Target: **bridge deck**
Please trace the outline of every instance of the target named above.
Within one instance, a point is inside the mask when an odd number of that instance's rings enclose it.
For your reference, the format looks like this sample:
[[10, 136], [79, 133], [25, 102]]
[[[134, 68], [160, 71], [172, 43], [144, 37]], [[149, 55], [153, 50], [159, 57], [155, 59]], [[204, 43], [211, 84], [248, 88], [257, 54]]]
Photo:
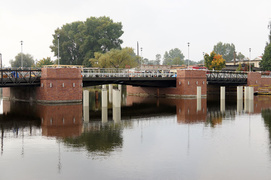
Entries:
[[129, 85], [147, 87], [176, 87], [176, 77], [131, 77], [83, 77], [83, 85], [84, 87], [96, 85], [109, 84], [118, 84]]
[[[109, 73], [107, 69], [98, 69], [96, 73], [96, 71], [89, 71], [89, 69], [84, 70], [82, 71], [83, 81], [83, 87], [98, 85], [107, 84], [118, 84], [138, 86], [149, 87], [176, 87], [176, 73], [171, 72], [167, 71], [137, 72], [129, 72], [131, 71], [126, 69], [120, 70], [118, 69], [113, 72], [111, 68]], [[0, 87], [28, 86], [40, 86], [41, 69], [20, 70], [2, 69], [0, 76]], [[206, 75], [208, 84], [223, 85], [242, 85], [247, 84], [247, 72], [234, 72], [212, 71], [206, 71]]]

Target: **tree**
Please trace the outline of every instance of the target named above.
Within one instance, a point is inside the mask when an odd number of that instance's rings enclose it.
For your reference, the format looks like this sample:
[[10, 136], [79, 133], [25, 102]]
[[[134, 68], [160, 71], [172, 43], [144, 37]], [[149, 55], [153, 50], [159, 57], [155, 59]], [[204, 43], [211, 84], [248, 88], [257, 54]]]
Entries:
[[45, 65], [53, 65], [54, 63], [51, 59], [50, 57], [46, 57], [48, 58], [44, 58], [38, 61], [36, 65], [36, 67], [39, 67], [40, 68], [44, 66]]
[[185, 65], [189, 65], [188, 64], [190, 65], [194, 65], [198, 63], [196, 62], [191, 60], [185, 59], [184, 62]]
[[204, 64], [204, 60], [201, 60], [196, 63], [197, 64], [201, 65]]
[[180, 65], [184, 64], [184, 56], [181, 51], [180, 49], [176, 48], [175, 49], [171, 49], [168, 53], [167, 50], [164, 55], [164, 58], [163, 65]]
[[265, 70], [271, 70], [271, 22], [269, 22], [270, 33], [269, 36], [269, 44], [267, 41], [264, 52], [262, 59], [262, 60], [259, 64], [262, 69]]
[[204, 57], [204, 59], [205, 67], [206, 67], [210, 70], [214, 69], [215, 70], [221, 70], [224, 66], [225, 68], [225, 59], [222, 58], [222, 55], [216, 54], [213, 50], [210, 54], [210, 55], [206, 53]]
[[262, 69], [265, 70], [271, 70], [271, 44], [269, 43], [265, 48], [264, 53], [262, 59], [262, 60], [259, 64]]
[[235, 47], [235, 45], [231, 43], [232, 44], [226, 43], [223, 44], [222, 42], [219, 42], [219, 44], [218, 42], [216, 46], [215, 44], [213, 51], [217, 54], [223, 55], [221, 56], [228, 62], [234, 59]]
[[83, 22], [79, 21], [64, 25], [63, 25], [61, 29], [56, 29], [53, 35], [53, 45], [49, 47], [53, 51], [56, 57], [58, 53], [58, 34], [59, 36], [59, 56], [61, 57], [60, 64], [69, 64], [91, 66], [89, 59], [94, 58], [94, 53], [97, 52], [101, 53], [105, 53], [113, 49], [120, 49], [123, 41], [119, 39], [123, 33], [122, 28], [122, 24], [113, 22], [109, 17], [98, 17], [100, 18], [92, 17], [88, 18], [87, 20]]
[[90, 62], [93, 67], [108, 68], [126, 68], [127, 66], [130, 67], [136, 67], [139, 63], [138, 64], [139, 60], [140, 57], [136, 56], [132, 48], [129, 48], [127, 47], [121, 50], [119, 49], [112, 49], [108, 52], [103, 54], [103, 53], [96, 52], [95, 54], [95, 58], [91, 58], [90, 61]]
[[161, 59], [161, 54], [156, 54], [156, 59], [154, 63], [154, 64], [159, 65], [160, 65]]
[[21, 67], [21, 57], [23, 61], [23, 67], [31, 67], [34, 63], [33, 57], [29, 54], [27, 54], [19, 53], [15, 58], [15, 60], [10, 60], [11, 67]]
[[244, 59], [245, 57], [240, 51], [236, 57], [236, 59], [240, 60], [239, 61]]

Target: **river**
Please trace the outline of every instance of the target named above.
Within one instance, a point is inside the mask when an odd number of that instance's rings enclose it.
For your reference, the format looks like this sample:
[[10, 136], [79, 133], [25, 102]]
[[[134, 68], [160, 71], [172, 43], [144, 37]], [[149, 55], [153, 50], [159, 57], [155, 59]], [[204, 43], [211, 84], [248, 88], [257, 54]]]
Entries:
[[20, 179], [24, 180], [39, 179], [119, 179], [167, 179], [204, 180], [217, 179], [222, 180], [235, 179], [258, 180], [271, 179], [271, 96], [255, 96], [253, 102], [245, 103], [236, 102], [236, 96], [227, 96], [224, 107], [220, 105], [219, 98], [215, 97], [204, 98], [200, 100], [194, 99], [179, 99], [148, 97], [128, 96], [123, 91], [122, 95], [119, 121], [113, 119], [113, 109], [110, 99], [106, 114], [106, 119], [104, 120], [100, 91], [97, 93], [90, 91], [90, 104], [86, 120], [83, 104], [49, 105], [11, 101], [1, 99], [0, 117], [1, 133], [0, 179]]

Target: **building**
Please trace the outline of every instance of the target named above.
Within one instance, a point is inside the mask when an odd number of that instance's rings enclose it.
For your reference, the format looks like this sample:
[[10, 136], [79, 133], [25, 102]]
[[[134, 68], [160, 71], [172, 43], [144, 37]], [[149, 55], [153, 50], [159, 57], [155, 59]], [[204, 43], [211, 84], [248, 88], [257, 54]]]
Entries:
[[257, 68], [260, 68], [259, 62], [260, 63], [262, 59], [262, 56], [259, 56], [251, 60], [247, 57], [244, 59], [240, 60], [236, 59], [236, 61], [234, 65], [234, 60], [229, 61], [231, 62], [226, 62], [226, 66], [239, 65], [239, 63], [244, 64], [249, 64]]

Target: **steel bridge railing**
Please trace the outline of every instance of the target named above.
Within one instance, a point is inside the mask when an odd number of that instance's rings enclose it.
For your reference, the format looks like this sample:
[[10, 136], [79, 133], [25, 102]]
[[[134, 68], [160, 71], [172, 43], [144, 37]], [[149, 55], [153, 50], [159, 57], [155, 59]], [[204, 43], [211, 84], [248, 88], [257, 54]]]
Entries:
[[208, 82], [215, 83], [223, 82], [224, 83], [246, 83], [247, 81], [247, 72], [228, 71], [227, 71], [208, 71], [206, 72], [207, 80]]
[[0, 70], [0, 85], [3, 86], [7, 86], [26, 85], [31, 85], [39, 83], [39, 80], [41, 76], [41, 70], [39, 69], [20, 70], [8, 69], [4, 69]]
[[162, 71], [157, 70], [149, 71], [136, 71], [128, 69], [91, 69], [85, 68], [87, 69], [83, 69], [82, 74], [83, 77], [176, 77], [176, 73], [174, 72], [166, 71], [160, 70]]

